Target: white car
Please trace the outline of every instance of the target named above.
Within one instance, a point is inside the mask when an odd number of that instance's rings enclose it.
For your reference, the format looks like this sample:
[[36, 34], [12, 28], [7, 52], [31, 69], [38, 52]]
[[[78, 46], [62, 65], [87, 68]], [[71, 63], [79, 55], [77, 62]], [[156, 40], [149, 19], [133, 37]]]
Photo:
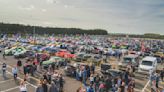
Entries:
[[149, 72], [150, 70], [155, 71], [156, 71], [157, 65], [157, 59], [155, 57], [147, 56], [145, 58], [144, 57], [140, 63], [138, 70], [139, 73], [149, 74]]

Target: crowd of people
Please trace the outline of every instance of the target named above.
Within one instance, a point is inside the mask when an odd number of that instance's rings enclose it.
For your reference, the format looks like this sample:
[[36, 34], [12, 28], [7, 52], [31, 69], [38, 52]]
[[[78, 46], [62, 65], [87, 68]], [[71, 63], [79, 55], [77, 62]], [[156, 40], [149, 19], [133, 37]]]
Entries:
[[[92, 74], [88, 77], [83, 76], [85, 75], [83, 71], [81, 75], [82, 77], [80, 81], [82, 81], [83, 84], [84, 85], [77, 89], [77, 92], [136, 92], [134, 91], [135, 85], [134, 74], [132, 73], [130, 68], [127, 66], [126, 72], [125, 70], [122, 75], [117, 77], [118, 78], [112, 78], [111, 76], [105, 75], [96, 74]], [[163, 81], [164, 81], [163, 79], [164, 75], [164, 69], [159, 72], [155, 72], [151, 71], [153, 72], [149, 71], [151, 72], [149, 77], [150, 81], [151, 92], [160, 92], [159, 89], [159, 84], [160, 80]], [[90, 81], [86, 83], [86, 80]]]
[[40, 79], [40, 82], [36, 90], [36, 92], [63, 92], [64, 79], [63, 78], [62, 74], [55, 71], [52, 75], [48, 74], [48, 76], [46, 73], [44, 74], [42, 79]]
[[[12, 72], [14, 80], [17, 81], [18, 74], [21, 74], [21, 72], [24, 76], [23, 80], [21, 80], [19, 90], [20, 88], [20, 92], [28, 92], [27, 90], [26, 83], [30, 78], [28, 77], [33, 76], [34, 78], [36, 74], [37, 75], [40, 71], [41, 72], [45, 71], [45, 73], [41, 73], [41, 75], [39, 75], [41, 79], [39, 81], [38, 87], [36, 88], [36, 92], [62, 92], [63, 90], [64, 83], [64, 79], [62, 73], [57, 71], [58, 69], [58, 67], [50, 65], [47, 69], [43, 69], [43, 67], [39, 65], [39, 63], [34, 59], [27, 59], [23, 65], [23, 62], [19, 59], [18, 58], [17, 64], [12, 67]], [[7, 70], [7, 65], [5, 61], [2, 65], [2, 74], [5, 80], [7, 78], [6, 74]]]
[[[114, 78], [111, 76], [102, 74], [98, 74], [95, 70], [97, 65], [93, 64], [91, 65], [87, 65], [83, 64], [85, 65], [75, 65], [75, 69], [72, 71], [72, 75], [70, 75], [76, 79], [76, 80], [82, 82], [83, 86], [77, 89], [77, 92], [134, 92], [135, 84], [135, 79], [134, 81], [135, 73], [135, 68], [130, 65], [131, 64], [127, 65], [127, 69], [119, 76]], [[18, 59], [17, 64], [13, 65], [12, 71], [13, 77], [16, 82], [18, 76], [21, 72], [24, 76], [23, 80], [20, 83], [20, 91], [23, 92], [27, 92], [26, 81], [29, 81], [31, 75], [32, 76], [34, 77], [40, 73], [42, 75], [39, 75], [41, 79], [40, 78], [39, 83], [36, 89], [36, 92], [62, 92], [63, 90], [64, 84], [64, 80], [63, 75], [61, 72], [57, 71], [60, 67], [65, 68], [61, 66], [67, 66], [68, 61], [62, 62], [64, 63], [57, 62], [57, 64], [52, 64], [50, 65], [46, 68], [42, 66], [43, 61], [37, 52], [36, 54], [33, 59], [33, 57], [28, 58], [25, 62], [25, 63]], [[145, 44], [147, 44], [151, 46], [152, 47], [148, 47], [142, 48], [144, 46], [142, 42], [133, 40], [130, 41], [127, 46], [127, 50], [121, 48], [121, 44], [118, 44], [123, 40], [116, 40], [120, 42], [113, 42], [107, 39], [104, 41], [100, 39], [96, 42], [95, 43], [93, 38], [90, 43], [90, 41], [85, 43], [86, 42], [80, 43], [80, 41], [75, 42], [77, 43], [72, 42], [74, 47], [68, 46], [67, 51], [69, 47], [73, 50], [69, 51], [75, 53], [82, 52], [86, 54], [96, 56], [95, 54], [96, 54], [101, 57], [101, 61], [105, 61], [105, 63], [109, 63], [107, 62], [110, 57], [115, 57], [119, 62], [123, 55], [127, 54], [131, 50], [140, 49], [135, 51], [137, 54], [142, 56], [146, 53], [146, 49], [147, 51], [152, 53], [154, 49], [152, 49], [154, 44], [153, 41], [146, 41]], [[158, 89], [160, 80], [164, 81], [164, 69], [159, 72], [150, 71], [149, 75], [150, 85], [152, 92], [156, 92]], [[6, 78], [7, 66], [8, 65], [4, 62], [2, 65], [2, 74], [4, 78]], [[163, 42], [159, 42], [159, 46], [163, 47]], [[7, 58], [4, 53], [3, 55], [3, 59], [7, 60]], [[101, 43], [99, 47], [95, 45], [99, 43], [98, 42]], [[145, 53], [140, 53], [144, 48]], [[162, 65], [163, 59], [163, 58], [160, 59]], [[158, 47], [156, 51], [160, 51]], [[104, 44], [104, 43], [110, 43], [105, 45]], [[79, 49], [78, 46], [82, 46]], [[111, 43], [116, 43], [114, 47], [114, 44]], [[122, 41], [126, 41], [126, 39]], [[91, 45], [90, 47], [88, 46]]]
[[163, 79], [164, 75], [164, 67], [163, 70], [159, 71], [161, 72], [155, 71], [157, 72], [151, 71], [150, 72], [150, 78], [149, 76], [151, 90], [153, 92], [160, 92], [158, 91], [159, 89], [159, 85], [160, 79], [163, 83], [164, 81]]
[[[83, 83], [83, 87], [78, 88], [77, 91], [78, 92], [134, 92], [135, 85], [135, 81], [133, 77], [132, 66], [128, 65], [126, 71], [124, 71], [122, 75], [116, 78], [112, 78], [112, 77], [107, 75], [97, 74], [95, 71], [95, 65], [93, 64], [89, 66], [87, 65], [81, 65], [77, 66], [75, 71], [71, 74], [73, 74], [72, 76], [76, 78], [77, 81], [81, 81]], [[64, 79], [62, 73], [55, 70], [55, 69], [57, 69], [50, 65], [47, 69], [45, 73], [43, 73], [38, 86], [36, 90], [36, 92], [61, 92], [63, 91]], [[23, 67], [24, 80], [21, 82], [20, 83], [20, 91], [23, 92], [27, 92], [27, 89], [25, 84], [28, 79], [29, 75], [33, 76], [37, 73], [35, 72], [40, 70], [41, 67], [37, 63], [28, 59], [25, 63], [26, 64], [22, 65], [22, 61], [18, 59], [17, 64], [17, 65], [12, 68], [12, 71], [14, 80], [16, 80], [19, 72], [21, 72]], [[149, 76], [150, 81], [150, 85], [152, 92], [158, 92], [159, 85], [158, 85], [160, 80], [163, 81], [164, 81], [163, 76], [164, 78], [164, 68], [162, 71], [158, 72], [150, 71]], [[3, 63], [2, 66], [3, 77], [6, 78], [7, 63]], [[38, 69], [39, 66], [39, 70]]]
[[[134, 79], [133, 79], [131, 74], [130, 73], [128, 69], [127, 71], [126, 71], [121, 75], [116, 78], [112, 78], [112, 77], [108, 75], [104, 75], [91, 73], [92, 74], [87, 77], [85, 77], [85, 72], [82, 73], [81, 76], [82, 74], [82, 79], [80, 81], [82, 80], [82, 82], [84, 86], [85, 87], [81, 87], [76, 91], [79, 92], [134, 92], [135, 83]], [[86, 81], [86, 80], [88, 80], [87, 84]], [[124, 91], [127, 90], [129, 91]]]

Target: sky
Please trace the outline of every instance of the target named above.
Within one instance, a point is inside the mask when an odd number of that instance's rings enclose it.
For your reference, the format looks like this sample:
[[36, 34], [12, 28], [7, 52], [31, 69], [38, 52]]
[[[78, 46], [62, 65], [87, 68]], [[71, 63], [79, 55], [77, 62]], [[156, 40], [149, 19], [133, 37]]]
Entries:
[[154, 33], [163, 34], [164, 36], [164, 0], [0, 0], [0, 22], [26, 24], [47, 27], [45, 26], [54, 27], [78, 28], [89, 29], [104, 29], [108, 31], [110, 33], [122, 33], [135, 34]]

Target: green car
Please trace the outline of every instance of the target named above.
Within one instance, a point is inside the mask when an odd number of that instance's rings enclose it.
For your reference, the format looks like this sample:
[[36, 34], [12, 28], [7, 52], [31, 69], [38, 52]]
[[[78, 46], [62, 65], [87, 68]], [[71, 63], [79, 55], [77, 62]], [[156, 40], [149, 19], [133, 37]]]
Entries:
[[23, 57], [24, 55], [27, 51], [26, 49], [21, 49], [17, 50], [14, 54], [15, 59], [16, 58], [19, 57]]
[[64, 60], [64, 59], [60, 57], [52, 56], [49, 60], [45, 61], [44, 60], [42, 64], [44, 68], [46, 68], [50, 65], [53, 64], [57, 64], [59, 62], [63, 62]]

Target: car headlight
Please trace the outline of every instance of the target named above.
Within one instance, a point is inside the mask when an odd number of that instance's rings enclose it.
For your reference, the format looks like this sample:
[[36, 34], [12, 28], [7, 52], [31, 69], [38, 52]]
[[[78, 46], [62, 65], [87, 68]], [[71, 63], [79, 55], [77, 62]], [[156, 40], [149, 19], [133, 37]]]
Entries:
[[141, 71], [142, 69], [143, 68], [138, 68], [138, 71]]
[[69, 67], [65, 67], [65, 70], [69, 69], [67, 68]]
[[122, 63], [118, 63], [118, 65], [122, 65]]

